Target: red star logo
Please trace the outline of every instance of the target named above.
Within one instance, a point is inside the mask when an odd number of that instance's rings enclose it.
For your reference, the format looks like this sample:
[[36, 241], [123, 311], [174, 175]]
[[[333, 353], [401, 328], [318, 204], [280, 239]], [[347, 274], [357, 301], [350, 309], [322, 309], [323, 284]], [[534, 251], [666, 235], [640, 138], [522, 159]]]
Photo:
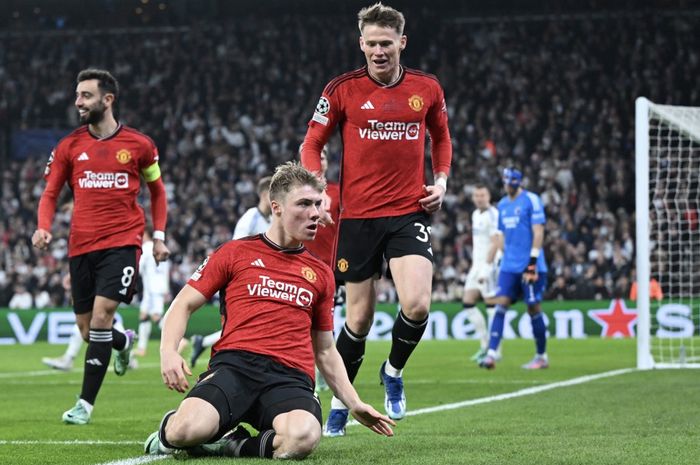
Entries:
[[610, 307], [606, 310], [589, 310], [587, 315], [602, 326], [601, 337], [634, 337], [635, 333], [634, 328], [637, 318], [637, 311], [628, 311], [624, 301], [620, 299], [615, 299], [610, 302]]

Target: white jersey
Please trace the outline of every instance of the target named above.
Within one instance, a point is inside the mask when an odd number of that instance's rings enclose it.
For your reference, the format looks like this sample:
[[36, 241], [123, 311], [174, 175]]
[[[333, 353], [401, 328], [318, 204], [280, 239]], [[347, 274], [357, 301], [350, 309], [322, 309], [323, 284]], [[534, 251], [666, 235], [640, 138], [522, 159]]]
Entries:
[[473, 248], [472, 254], [473, 262], [473, 267], [479, 267], [487, 263], [488, 252], [491, 246], [491, 241], [493, 236], [498, 233], [498, 217], [499, 213], [497, 207], [489, 206], [486, 210], [482, 211], [475, 209], [472, 214], [472, 226]]
[[153, 255], [153, 241], [147, 241], [142, 244], [142, 253], [139, 264], [139, 272], [143, 281], [144, 294], [155, 294], [164, 295], [170, 292], [170, 275], [171, 263], [167, 260], [157, 264]]
[[256, 206], [247, 210], [241, 217], [237, 223], [234, 230], [233, 239], [237, 239], [266, 232], [270, 226], [270, 218], [264, 216]]

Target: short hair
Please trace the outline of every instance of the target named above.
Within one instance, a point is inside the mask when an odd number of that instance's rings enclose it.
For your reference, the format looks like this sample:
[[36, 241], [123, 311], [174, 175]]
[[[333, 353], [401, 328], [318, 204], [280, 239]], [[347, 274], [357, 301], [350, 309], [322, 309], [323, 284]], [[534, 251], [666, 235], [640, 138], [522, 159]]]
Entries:
[[98, 81], [98, 87], [103, 95], [107, 93], [113, 94], [116, 100], [119, 95], [119, 85], [115, 77], [109, 72], [105, 70], [93, 68], [88, 68], [79, 72], [76, 81], [78, 83], [88, 80], [92, 80], [94, 79]]
[[490, 195], [490, 190], [488, 186], [486, 184], [482, 183], [478, 183], [474, 186], [474, 190], [481, 189], [485, 189]]
[[257, 193], [259, 197], [265, 191], [269, 191], [272, 178], [271, 176], [265, 176], [258, 181], [257, 186]]
[[322, 192], [325, 188], [325, 182], [303, 167], [300, 163], [294, 161], [290, 161], [276, 167], [275, 171], [271, 179], [270, 188], [270, 199], [279, 201], [295, 187], [309, 185], [318, 192]]
[[362, 9], [358, 12], [358, 26], [361, 33], [366, 25], [376, 25], [382, 27], [388, 27], [394, 29], [399, 35], [403, 35], [405, 23], [405, 19], [402, 13], [392, 7], [383, 5], [380, 1], [378, 3]]

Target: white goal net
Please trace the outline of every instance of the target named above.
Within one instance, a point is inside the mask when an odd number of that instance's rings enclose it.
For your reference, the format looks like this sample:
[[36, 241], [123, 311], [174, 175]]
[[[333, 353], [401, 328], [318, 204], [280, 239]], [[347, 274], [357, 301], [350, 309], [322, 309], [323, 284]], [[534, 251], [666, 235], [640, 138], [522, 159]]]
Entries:
[[638, 284], [637, 307], [638, 369], [700, 367], [700, 115], [700, 108], [654, 104], [641, 96], [636, 103], [636, 216], [637, 278]]

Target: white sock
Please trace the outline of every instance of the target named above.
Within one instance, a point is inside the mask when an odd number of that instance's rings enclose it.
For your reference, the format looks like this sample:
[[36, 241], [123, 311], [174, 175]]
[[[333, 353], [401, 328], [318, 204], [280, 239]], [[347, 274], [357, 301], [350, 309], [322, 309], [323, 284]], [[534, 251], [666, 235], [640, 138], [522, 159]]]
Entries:
[[81, 348], [84, 341], [83, 340], [79, 327], [76, 325], [74, 325], [64, 356], [66, 358], [73, 360], [77, 357], [77, 355]]
[[483, 315], [479, 309], [473, 306], [466, 308], [467, 316], [470, 322], [475, 328], [476, 333], [480, 339], [480, 345], [482, 349], [486, 349], [488, 347], [489, 339], [489, 335], [487, 329], [486, 322]]
[[148, 343], [152, 329], [152, 324], [150, 319], [145, 321], [140, 321], [138, 329], [138, 341], [137, 346], [140, 351], [146, 351]]
[[331, 409], [343, 409], [347, 410], [348, 409], [343, 402], [339, 399], [337, 397], [333, 396], [331, 402]]
[[81, 398], [79, 401], [85, 409], [90, 416], [91, 414], [93, 409], [93, 405]]
[[211, 334], [204, 337], [202, 343], [203, 347], [210, 347], [214, 345], [221, 337], [221, 331], [217, 331], [217, 332]]
[[401, 377], [402, 375], [403, 369], [397, 369], [391, 365], [387, 358], [387, 360], [384, 369], [385, 374], [392, 377]]

